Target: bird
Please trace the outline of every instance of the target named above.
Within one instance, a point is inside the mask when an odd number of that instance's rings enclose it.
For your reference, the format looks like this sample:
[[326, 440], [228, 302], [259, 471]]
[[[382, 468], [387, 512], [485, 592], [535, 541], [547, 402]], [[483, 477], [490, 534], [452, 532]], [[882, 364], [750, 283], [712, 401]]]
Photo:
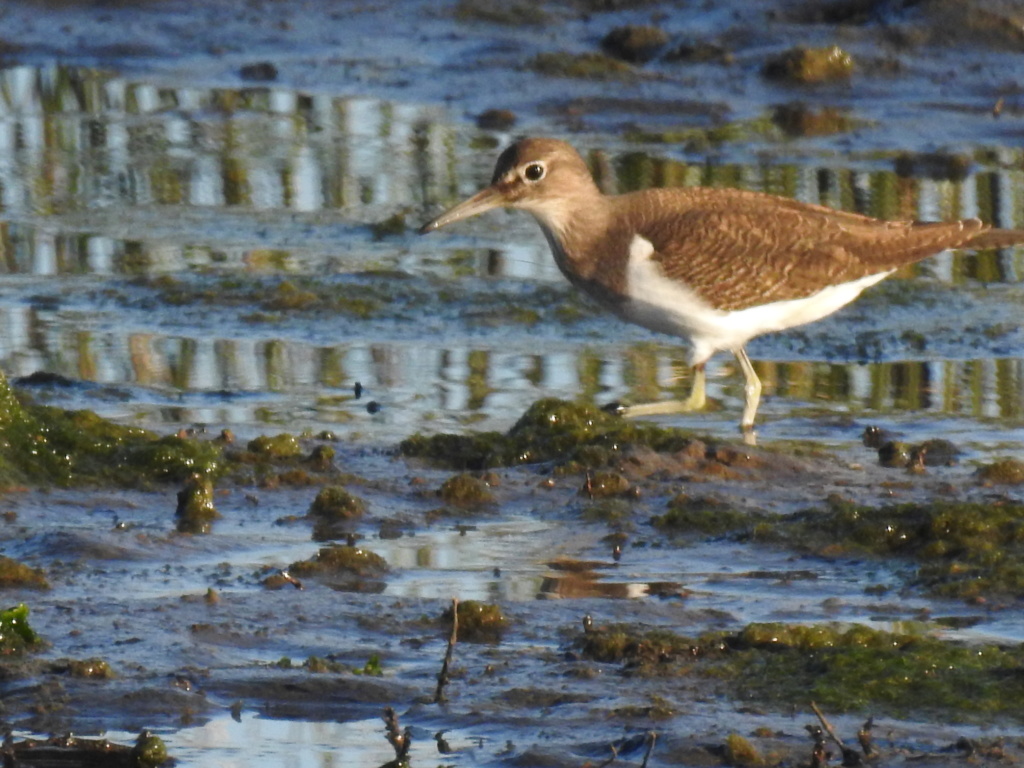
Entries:
[[418, 232], [423, 235], [496, 208], [520, 209], [533, 215], [547, 240], [558, 268], [571, 284], [623, 320], [689, 340], [689, 363], [694, 372], [692, 390], [688, 398], [628, 406], [620, 410], [627, 417], [695, 411], [705, 407], [705, 364], [718, 351], [732, 351], [745, 378], [744, 405], [739, 427], [748, 443], [754, 443], [754, 424], [762, 386], [744, 346], [753, 338], [819, 320], [840, 309], [899, 268], [948, 249], [1002, 248], [1024, 242], [1024, 230], [994, 228], [975, 217], [946, 222], [885, 220], [760, 192], [730, 188], [690, 187], [651, 188], [610, 196], [599, 190], [584, 159], [568, 142], [551, 138], [524, 138], [510, 145], [498, 157], [490, 185], [424, 224]]

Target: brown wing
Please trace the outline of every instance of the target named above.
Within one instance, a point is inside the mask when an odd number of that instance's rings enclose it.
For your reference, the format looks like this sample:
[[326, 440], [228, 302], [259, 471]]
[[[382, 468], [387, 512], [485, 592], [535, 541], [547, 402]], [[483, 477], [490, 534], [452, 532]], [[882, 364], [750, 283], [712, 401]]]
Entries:
[[725, 310], [739, 310], [761, 303], [808, 297], [828, 286], [886, 272], [947, 249], [966, 244], [988, 227], [976, 219], [936, 223], [890, 222], [762, 194], [737, 190], [696, 188], [692, 189], [656, 189], [628, 196], [634, 227], [654, 245], [654, 256], [666, 276], [681, 281], [713, 307]]

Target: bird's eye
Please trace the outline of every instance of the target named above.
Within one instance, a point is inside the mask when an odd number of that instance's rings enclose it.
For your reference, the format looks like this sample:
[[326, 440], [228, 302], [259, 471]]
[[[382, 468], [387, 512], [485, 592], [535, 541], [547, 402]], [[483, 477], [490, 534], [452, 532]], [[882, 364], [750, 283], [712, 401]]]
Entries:
[[524, 172], [524, 175], [527, 180], [533, 182], [539, 181], [545, 175], [545, 170], [544, 166], [538, 163], [534, 163], [527, 166]]

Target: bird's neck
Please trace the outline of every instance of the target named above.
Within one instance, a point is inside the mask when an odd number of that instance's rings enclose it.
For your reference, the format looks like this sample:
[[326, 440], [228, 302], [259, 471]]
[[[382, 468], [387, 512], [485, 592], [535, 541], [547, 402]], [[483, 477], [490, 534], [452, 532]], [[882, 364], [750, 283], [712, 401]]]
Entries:
[[608, 198], [595, 189], [592, 194], [580, 195], [569, 201], [547, 201], [543, 208], [529, 210], [543, 231], [550, 245], [557, 264], [563, 273], [572, 280], [577, 276], [588, 276], [593, 255], [605, 238], [612, 219]]
[[574, 199], [571, 207], [548, 206], [542, 211], [532, 210], [550, 246], [556, 263], [562, 273], [571, 283], [613, 309], [625, 298], [625, 268], [628, 257], [628, 242], [619, 237], [621, 228], [612, 226], [615, 220], [610, 198], [599, 193], [582, 199]]

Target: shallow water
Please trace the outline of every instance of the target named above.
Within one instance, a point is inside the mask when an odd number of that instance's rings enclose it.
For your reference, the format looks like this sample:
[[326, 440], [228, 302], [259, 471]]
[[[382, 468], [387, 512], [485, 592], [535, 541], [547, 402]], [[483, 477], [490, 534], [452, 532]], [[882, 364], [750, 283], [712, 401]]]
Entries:
[[[242, 440], [264, 432], [336, 432], [340, 465], [363, 477], [371, 514], [354, 527], [366, 546], [386, 558], [392, 573], [352, 593], [310, 582], [303, 591], [264, 591], [262, 575], [316, 553], [307, 523], [279, 523], [309, 508], [310, 489], [233, 489], [216, 499], [223, 518], [206, 538], [173, 536], [174, 493], [68, 492], [9, 494], [3, 502], [18, 520], [0, 525], [4, 553], [47, 568], [55, 591], [3, 597], [32, 604], [34, 626], [54, 644], [47, 656], [107, 657], [122, 676], [90, 711], [19, 720], [15, 736], [69, 727], [131, 741], [134, 727], [155, 726], [184, 765], [380, 765], [392, 757], [379, 717], [387, 701], [414, 727], [413, 764], [528, 765], [531, 745], [552, 749], [566, 765], [605, 759], [608, 740], [656, 726], [614, 716], [615, 707], [652, 695], [606, 679], [578, 682], [587, 699], [531, 708], [508, 703], [509, 688], [571, 688], [564, 642], [585, 615], [691, 632], [761, 621], [858, 621], [882, 627], [933, 616], [955, 616], [968, 625], [948, 637], [1024, 642], [1019, 609], [930, 599], [902, 591], [898, 564], [809, 558], [719, 541], [664, 547], [643, 527], [615, 563], [601, 522], [583, 523], [575, 478], [543, 492], [533, 469], [504, 473], [499, 506], [426, 524], [436, 498], [409, 490], [411, 473], [435, 489], [449, 473], [409, 467], [386, 452], [415, 431], [505, 430], [538, 397], [638, 402], [686, 393], [685, 348], [604, 315], [568, 289], [534, 224], [521, 215], [493, 214], [423, 239], [413, 231], [442, 207], [488, 183], [494, 157], [513, 134], [475, 129], [464, 117], [493, 104], [495, 94], [473, 86], [474, 50], [508, 82], [538, 86], [508, 90], [523, 132], [565, 135], [581, 149], [609, 192], [659, 185], [739, 186], [888, 218], [980, 217], [1003, 227], [1024, 227], [1024, 153], [1015, 145], [1021, 117], [1013, 89], [999, 124], [986, 113], [995, 92], [961, 83], [1023, 68], [1018, 55], [978, 51], [940, 103], [907, 95], [939, 80], [947, 58], [921, 50], [897, 88], [874, 81], [868, 91], [816, 91], [874, 123], [834, 136], [793, 136], [759, 100], [780, 101], [746, 66], [704, 86], [697, 108], [655, 109], [687, 85], [670, 78], [643, 83], [636, 101], [594, 102], [608, 86], [543, 82], [508, 57], [537, 43], [530, 30], [469, 26], [429, 12], [408, 51], [397, 51], [407, 19], [342, 63], [325, 57], [315, 34], [305, 59], [289, 36], [311, 30], [309, 20], [290, 20], [262, 41], [283, 72], [275, 83], [240, 82], [236, 66], [259, 54], [235, 48], [248, 15], [195, 29], [210, 54], [179, 57], [172, 31], [142, 35], [136, 53], [109, 51], [108, 23], [71, 4], [60, 12], [89, 38], [78, 54], [43, 42], [42, 21], [15, 13], [7, 20], [32, 50], [0, 71], [0, 366], [11, 379], [43, 371], [65, 378], [23, 383], [37, 399], [171, 432], [181, 427], [232, 428]], [[750, 352], [765, 387], [759, 435], [763, 445], [803, 440], [835, 452], [851, 477], [834, 480], [841, 492], [877, 502], [939, 495], [942, 482], [965, 483], [976, 460], [1018, 454], [1024, 441], [1024, 334], [1020, 322], [1024, 249], [944, 254], [899, 274], [825, 322], [751, 343]], [[518, 629], [498, 647], [459, 645], [456, 703], [447, 711], [414, 702], [432, 690], [446, 639], [436, 620], [451, 597], [502, 603]], [[858, 438], [867, 424], [880, 424], [910, 442], [945, 436], [965, 450], [964, 463], [918, 483], [879, 472]], [[668, 685], [654, 693], [683, 701], [680, 719], [656, 727], [714, 737], [765, 725], [800, 733], [803, 720], [690, 700]], [[710, 411], [662, 420], [720, 438], [733, 438], [744, 393], [733, 361], [723, 354], [709, 364]], [[350, 678], [272, 668], [280, 658], [333, 654], [355, 668], [380, 653], [386, 673], [380, 691], [344, 698]], [[711, 144], [654, 142], [651, 130], [713, 124], [701, 107], [728, 100], [743, 140]], [[779, 512], [820, 501], [833, 487], [790, 489], [765, 483], [734, 491]], [[902, 723], [905, 742], [933, 743], [982, 730]], [[221, 5], [147, 12], [193, 23]], [[568, 21], [556, 34], [592, 36], [597, 15]], [[455, 754], [439, 756], [432, 734], [445, 728]], [[360, 30], [387, 4], [369, 5], [351, 21]], [[152, 707], [132, 708], [133, 685], [152, 696]], [[644, 513], [664, 509], [658, 497], [638, 504]], [[699, 15], [691, 29], [715, 28], [715, 19]], [[144, 26], [144, 21], [112, 11], [115, 21]], [[215, 606], [201, 600], [210, 586], [222, 597]], [[293, 703], [286, 692], [319, 685]], [[381, 534], [395, 520], [400, 536]]]
[[[494, 215], [431, 238], [416, 238], [411, 228], [431, 210], [484, 184], [494, 151], [466, 145], [501, 142], [446, 123], [441, 110], [366, 98], [345, 98], [273, 88], [164, 87], [92, 71], [51, 65], [4, 69], [0, 142], [9, 149], [0, 172], [4, 218], [0, 246], [8, 275], [0, 308], [8, 331], [1, 360], [12, 377], [43, 370], [106, 388], [100, 393], [83, 386], [82, 396], [118, 401], [99, 410], [149, 423], [294, 424], [332, 427], [388, 442], [420, 429], [449, 429], [463, 423], [500, 427], [540, 396], [589, 397], [599, 401], [657, 399], [688, 388], [684, 347], [602, 315], [566, 287], [535, 227], [521, 216]], [[972, 433], [969, 442], [1017, 441], [1022, 423], [1024, 334], [1019, 325], [1021, 249], [980, 254], [946, 253], [905, 272], [837, 315], [811, 327], [755, 341], [750, 348], [765, 386], [764, 437], [794, 434], [787, 422], [801, 412], [918, 423]], [[957, 181], [900, 177], [882, 161], [837, 164], [700, 165], [661, 151], [606, 143], [588, 156], [608, 174], [605, 186], [622, 191], [652, 184], [726, 185], [765, 190], [884, 217], [946, 218], [977, 215], [1005, 226], [1021, 226], [1019, 162], [1013, 150], [985, 153]], [[709, 369], [710, 393], [722, 410], [678, 421], [727, 435], [743, 394], [731, 359], [720, 354]], [[352, 302], [282, 311], [271, 300], [285, 279]], [[384, 412], [375, 419], [348, 397], [357, 381]], [[374, 226], [394, 215], [401, 217], [394, 234], [375, 234]], [[850, 430], [827, 429], [824, 438], [849, 440]]]

